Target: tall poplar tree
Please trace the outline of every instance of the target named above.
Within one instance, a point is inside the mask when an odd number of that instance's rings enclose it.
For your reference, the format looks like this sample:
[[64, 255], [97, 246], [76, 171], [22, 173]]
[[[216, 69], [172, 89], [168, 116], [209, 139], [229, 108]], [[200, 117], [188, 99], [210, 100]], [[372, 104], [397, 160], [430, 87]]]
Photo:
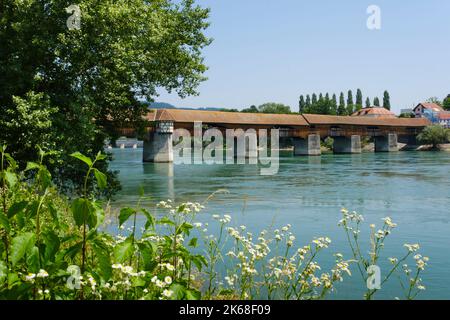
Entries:
[[383, 103], [383, 107], [389, 110], [391, 109], [390, 98], [389, 92], [386, 90], [385, 92], [384, 90]]

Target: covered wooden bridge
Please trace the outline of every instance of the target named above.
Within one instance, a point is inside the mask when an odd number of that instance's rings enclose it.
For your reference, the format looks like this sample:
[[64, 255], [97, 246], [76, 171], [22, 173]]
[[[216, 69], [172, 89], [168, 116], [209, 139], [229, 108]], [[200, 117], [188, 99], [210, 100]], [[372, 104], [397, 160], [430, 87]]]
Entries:
[[280, 129], [280, 138], [291, 138], [294, 145], [294, 154], [299, 155], [320, 155], [320, 141], [331, 136], [334, 140], [334, 153], [361, 153], [361, 137], [373, 137], [375, 141], [375, 152], [388, 152], [398, 150], [397, 142], [414, 143], [416, 137], [430, 122], [424, 118], [393, 118], [354, 116], [336, 116], [305, 114], [301, 115], [295, 114], [269, 114], [187, 110], [175, 109], [158, 109], [149, 113], [146, 117], [150, 124], [148, 135], [144, 141], [144, 161], [168, 162], [173, 159], [172, 150], [172, 136], [175, 129], [185, 129], [193, 133], [195, 123], [201, 123], [204, 128], [216, 128], [223, 132], [227, 129], [255, 129], [258, 133], [258, 129]]

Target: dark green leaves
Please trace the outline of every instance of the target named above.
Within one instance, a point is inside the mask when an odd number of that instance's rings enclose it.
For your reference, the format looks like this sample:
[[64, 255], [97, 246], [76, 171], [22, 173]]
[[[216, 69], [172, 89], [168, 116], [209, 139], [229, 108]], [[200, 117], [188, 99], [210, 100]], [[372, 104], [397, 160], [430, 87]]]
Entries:
[[74, 200], [72, 204], [72, 211], [73, 217], [77, 226], [79, 227], [85, 224], [89, 225], [91, 228], [96, 226], [97, 222], [97, 217], [95, 213], [95, 208], [89, 200], [83, 198], [79, 198]]
[[28, 204], [28, 202], [26, 201], [20, 201], [22, 202], [17, 202], [15, 203], [9, 208], [8, 213], [8, 218], [10, 219], [19, 212], [23, 211], [26, 207]]
[[130, 208], [124, 208], [120, 210], [119, 219], [119, 226], [121, 226], [128, 220], [131, 215], [136, 214], [136, 212], [134, 209]]
[[76, 153], [72, 153], [71, 156], [83, 162], [89, 166], [90, 167], [92, 167], [93, 163], [91, 159], [88, 157], [84, 155], [79, 152], [74, 152]]
[[25, 255], [28, 251], [29, 253], [33, 247], [35, 243], [35, 235], [32, 233], [24, 233], [17, 236], [12, 240], [11, 249], [11, 261], [14, 267]]
[[107, 186], [107, 176], [103, 173], [99, 171], [100, 170], [94, 168], [94, 174], [97, 181], [98, 187], [101, 189], [105, 189]]
[[114, 249], [114, 257], [116, 262], [121, 263], [122, 263], [129, 260], [132, 256], [134, 252], [134, 247], [131, 239], [128, 239], [123, 242], [116, 245]]

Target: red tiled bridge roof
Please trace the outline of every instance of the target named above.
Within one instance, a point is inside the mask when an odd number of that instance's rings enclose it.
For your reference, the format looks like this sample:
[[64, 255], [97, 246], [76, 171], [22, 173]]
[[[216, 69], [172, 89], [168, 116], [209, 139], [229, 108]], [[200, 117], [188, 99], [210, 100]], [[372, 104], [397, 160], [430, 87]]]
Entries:
[[272, 114], [250, 113], [209, 111], [170, 109], [157, 109], [148, 114], [146, 118], [149, 121], [171, 121], [181, 123], [190, 123], [197, 122], [223, 124], [262, 125], [285, 126], [335, 125], [375, 126], [400, 127], [424, 127], [431, 124], [427, 118], [378, 118], [359, 116], [335, 116], [306, 114], [302, 115], [294, 114]]

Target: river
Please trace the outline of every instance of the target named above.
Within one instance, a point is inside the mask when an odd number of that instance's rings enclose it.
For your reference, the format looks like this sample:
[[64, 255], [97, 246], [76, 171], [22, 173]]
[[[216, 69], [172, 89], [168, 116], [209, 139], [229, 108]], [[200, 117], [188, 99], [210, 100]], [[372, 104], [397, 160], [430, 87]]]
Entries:
[[[386, 258], [394, 256], [400, 257], [405, 251], [403, 243], [420, 243], [423, 254], [430, 257], [429, 265], [422, 278], [427, 289], [418, 297], [424, 299], [450, 299], [450, 152], [365, 153], [357, 155], [341, 155], [325, 154], [319, 157], [294, 157], [288, 152], [281, 154], [279, 174], [272, 176], [261, 176], [258, 167], [253, 165], [179, 165], [142, 163], [142, 149], [113, 149], [112, 169], [120, 171], [119, 176], [123, 189], [117, 196], [116, 205], [134, 205], [138, 198], [140, 184], [155, 201], [171, 199], [176, 202], [202, 202], [212, 193], [223, 188], [230, 192], [217, 194], [200, 217], [199, 221], [210, 221], [213, 214], [231, 214], [235, 225], [245, 224], [255, 233], [273, 224], [280, 226], [292, 224], [298, 246], [306, 244], [315, 237], [326, 236], [332, 238], [332, 245], [319, 261], [325, 271], [333, 264], [332, 253], [339, 252], [350, 258], [343, 230], [336, 225], [341, 216], [340, 209], [344, 207], [364, 214], [363, 245], [368, 253], [369, 224], [374, 223], [381, 227], [383, 217], [390, 216], [398, 226], [387, 240], [380, 265], [383, 273], [389, 266]], [[339, 284], [332, 298], [343, 299], [361, 299], [365, 285], [353, 267], [354, 275]], [[376, 296], [380, 299], [390, 299], [403, 296], [394, 278]]]

